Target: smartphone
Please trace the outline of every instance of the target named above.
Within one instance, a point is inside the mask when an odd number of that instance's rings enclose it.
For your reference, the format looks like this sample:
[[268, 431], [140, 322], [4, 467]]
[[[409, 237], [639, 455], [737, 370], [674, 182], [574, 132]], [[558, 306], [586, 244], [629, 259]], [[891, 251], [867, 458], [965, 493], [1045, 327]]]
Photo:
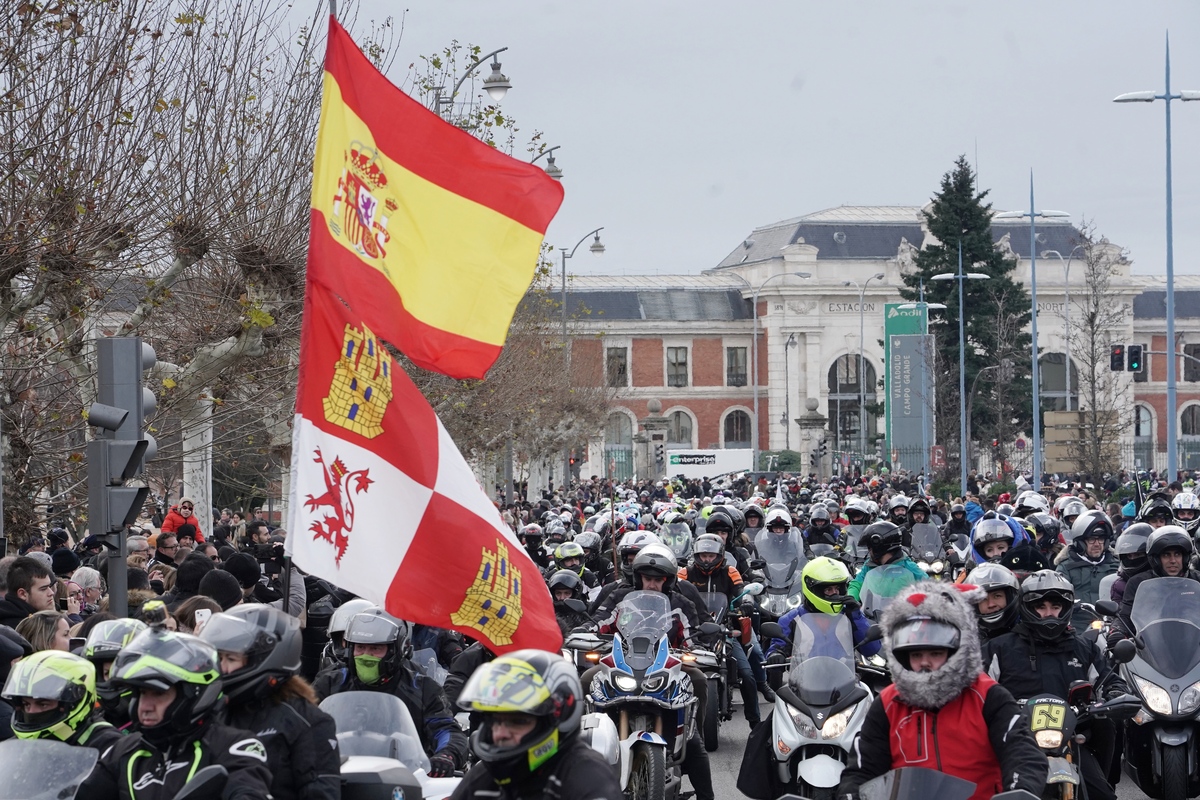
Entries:
[[195, 626], [193, 632], [196, 636], [199, 634], [210, 619], [212, 614], [211, 609], [196, 609], [194, 616], [195, 618]]
[[86, 638], [82, 637], [71, 637], [69, 641], [69, 647], [70, 651], [75, 652], [83, 649], [86, 643]]

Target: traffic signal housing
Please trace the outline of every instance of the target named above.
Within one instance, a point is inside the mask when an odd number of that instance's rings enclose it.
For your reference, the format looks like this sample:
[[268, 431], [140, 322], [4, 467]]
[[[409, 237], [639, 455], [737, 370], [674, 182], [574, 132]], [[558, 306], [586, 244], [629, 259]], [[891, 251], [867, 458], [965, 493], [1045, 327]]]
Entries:
[[1112, 345], [1110, 349], [1110, 371], [1125, 371], [1126, 367], [1125, 354], [1125, 350], [1124, 345]]
[[1143, 368], [1143, 345], [1130, 345], [1127, 349], [1127, 370], [1131, 372], [1141, 372]]

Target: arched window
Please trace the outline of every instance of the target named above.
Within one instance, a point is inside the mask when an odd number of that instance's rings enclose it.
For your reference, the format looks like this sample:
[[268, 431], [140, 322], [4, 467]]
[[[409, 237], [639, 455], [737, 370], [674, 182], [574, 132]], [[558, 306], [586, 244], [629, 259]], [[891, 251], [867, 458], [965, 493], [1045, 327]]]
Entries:
[[876, 391], [877, 380], [874, 367], [869, 360], [863, 359], [864, 384], [860, 395], [859, 358], [857, 354], [847, 354], [838, 358], [830, 368], [828, 374], [828, 415], [833, 430], [834, 450], [859, 450], [860, 400], [864, 401], [866, 406], [866, 443], [869, 450], [872, 438], [876, 431], [876, 417], [868, 409], [877, 402]]
[[605, 432], [605, 444], [611, 446], [632, 446], [632, 422], [626, 414], [619, 412], [613, 412], [608, 416]]
[[633, 424], [629, 415], [614, 410], [607, 418], [604, 435], [605, 463], [605, 477], [617, 480], [625, 480], [632, 477], [634, 473], [633, 450]]
[[1194, 404], [1185, 408], [1181, 414], [1181, 422], [1180, 427], [1181, 435], [1186, 436], [1200, 436], [1200, 405]]
[[667, 431], [667, 449], [688, 449], [692, 447], [692, 424], [691, 417], [685, 412], [680, 410], [672, 413], [668, 416], [669, 423]]
[[1078, 398], [1079, 382], [1077, 367], [1072, 363], [1071, 368], [1070, 404], [1068, 406], [1068, 396], [1066, 382], [1066, 357], [1064, 353], [1047, 353], [1039, 358], [1040, 397], [1043, 412], [1054, 411], [1077, 410], [1079, 406]]
[[1153, 437], [1153, 420], [1151, 412], [1149, 408], [1143, 405], [1135, 405], [1134, 434], [1135, 438], [1146, 439]]
[[729, 449], [744, 449], [752, 447], [751, 416], [742, 410], [734, 410], [725, 417], [724, 426], [724, 448]]

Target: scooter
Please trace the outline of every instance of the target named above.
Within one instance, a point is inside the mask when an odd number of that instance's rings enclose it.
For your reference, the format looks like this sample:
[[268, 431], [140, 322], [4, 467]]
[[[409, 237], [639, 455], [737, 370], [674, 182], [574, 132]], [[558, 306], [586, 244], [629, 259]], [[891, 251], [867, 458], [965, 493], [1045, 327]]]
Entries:
[[912, 544], [910, 550], [910, 555], [932, 580], [952, 579], [944, 546], [940, 532], [936, 526], [927, 522], [913, 525], [911, 533], [912, 537]]

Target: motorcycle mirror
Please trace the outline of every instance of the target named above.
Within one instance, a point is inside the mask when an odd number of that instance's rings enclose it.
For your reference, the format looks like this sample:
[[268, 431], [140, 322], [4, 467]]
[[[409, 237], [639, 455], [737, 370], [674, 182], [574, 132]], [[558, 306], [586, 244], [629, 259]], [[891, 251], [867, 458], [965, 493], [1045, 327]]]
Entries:
[[1127, 663], [1135, 657], [1137, 652], [1137, 645], [1130, 639], [1123, 639], [1115, 644], [1112, 650], [1112, 657], [1118, 663]]
[[228, 779], [228, 772], [226, 768], [220, 765], [211, 765], [198, 771], [175, 796], [173, 800], [216, 800], [222, 796]]
[[1095, 610], [1101, 615], [1105, 617], [1114, 617], [1118, 612], [1118, 605], [1114, 602], [1110, 600], [1099, 600], [1094, 603]]
[[859, 646], [881, 640], [883, 637], [883, 632], [882, 627], [876, 624], [872, 624], [868, 629], [865, 637]]
[[763, 622], [760, 627], [760, 631], [762, 635], [767, 637], [786, 640], [789, 638], [782, 627], [777, 622]]
[[716, 635], [721, 633], [723, 629], [720, 625], [714, 622], [704, 622], [699, 626], [698, 630], [700, 634], [708, 636]]
[[764, 590], [764, 585], [759, 582], [752, 582], [744, 586], [743, 590], [739, 596], [739, 598], [747, 595], [756, 596], [761, 594]]
[[766, 561], [761, 559], [752, 559], [749, 563], [750, 569], [760, 570], [766, 568]]

